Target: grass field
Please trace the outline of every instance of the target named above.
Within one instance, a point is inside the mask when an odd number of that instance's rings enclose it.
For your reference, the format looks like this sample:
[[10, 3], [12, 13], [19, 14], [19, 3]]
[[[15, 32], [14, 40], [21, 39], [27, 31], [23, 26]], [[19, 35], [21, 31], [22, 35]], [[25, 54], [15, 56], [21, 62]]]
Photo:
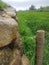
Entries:
[[23, 46], [24, 54], [29, 58], [31, 65], [34, 65], [35, 55], [35, 50], [36, 42], [35, 44], [36, 40], [35, 42], [36, 31], [40, 29], [46, 30], [45, 31], [45, 42], [44, 47], [43, 60], [43, 65], [49, 65], [49, 12], [37, 12], [27, 11], [29, 12], [25, 11], [27, 12], [19, 12], [17, 13], [18, 17], [19, 22], [18, 20], [19, 26], [19, 30], [23, 44]]

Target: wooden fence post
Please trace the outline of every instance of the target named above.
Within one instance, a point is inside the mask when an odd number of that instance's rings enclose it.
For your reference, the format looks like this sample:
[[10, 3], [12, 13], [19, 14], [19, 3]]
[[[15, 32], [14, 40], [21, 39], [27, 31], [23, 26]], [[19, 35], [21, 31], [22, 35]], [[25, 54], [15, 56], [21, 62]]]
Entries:
[[44, 41], [45, 31], [43, 30], [38, 30], [36, 36], [36, 48], [35, 61], [35, 65], [42, 65], [42, 61], [43, 53]]

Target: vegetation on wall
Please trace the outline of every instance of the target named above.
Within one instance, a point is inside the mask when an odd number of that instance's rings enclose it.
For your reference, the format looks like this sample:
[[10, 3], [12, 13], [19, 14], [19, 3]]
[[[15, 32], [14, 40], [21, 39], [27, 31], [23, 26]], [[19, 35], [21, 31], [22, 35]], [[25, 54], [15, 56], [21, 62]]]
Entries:
[[7, 7], [7, 4], [1, 0], [0, 1], [0, 10], [2, 10]]

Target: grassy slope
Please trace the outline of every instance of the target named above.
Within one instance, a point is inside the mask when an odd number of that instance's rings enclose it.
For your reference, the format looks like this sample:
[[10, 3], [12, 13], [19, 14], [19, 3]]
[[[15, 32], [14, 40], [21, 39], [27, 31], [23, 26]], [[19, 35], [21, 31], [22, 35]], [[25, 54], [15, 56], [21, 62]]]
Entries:
[[25, 56], [26, 54], [29, 59], [30, 59], [31, 65], [34, 65], [34, 61], [35, 59], [34, 60], [35, 54], [35, 44], [36, 46], [35, 41], [36, 31], [40, 29], [42, 29], [46, 31], [45, 36], [45, 44], [44, 48], [43, 61], [43, 65], [49, 65], [49, 12], [18, 12], [17, 15], [18, 13], [19, 25], [19, 29], [21, 36], [23, 44], [24, 52]]
[[2, 10], [7, 7], [7, 4], [1, 0], [0, 1], [0, 10]]

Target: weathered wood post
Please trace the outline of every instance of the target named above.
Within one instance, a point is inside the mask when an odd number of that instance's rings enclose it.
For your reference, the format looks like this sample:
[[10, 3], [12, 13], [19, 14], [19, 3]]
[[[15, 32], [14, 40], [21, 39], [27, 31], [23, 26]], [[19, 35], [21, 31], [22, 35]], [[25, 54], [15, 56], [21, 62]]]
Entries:
[[38, 30], [36, 36], [36, 50], [35, 61], [35, 65], [42, 65], [42, 61], [43, 53], [44, 42], [44, 38], [45, 32], [44, 30]]

